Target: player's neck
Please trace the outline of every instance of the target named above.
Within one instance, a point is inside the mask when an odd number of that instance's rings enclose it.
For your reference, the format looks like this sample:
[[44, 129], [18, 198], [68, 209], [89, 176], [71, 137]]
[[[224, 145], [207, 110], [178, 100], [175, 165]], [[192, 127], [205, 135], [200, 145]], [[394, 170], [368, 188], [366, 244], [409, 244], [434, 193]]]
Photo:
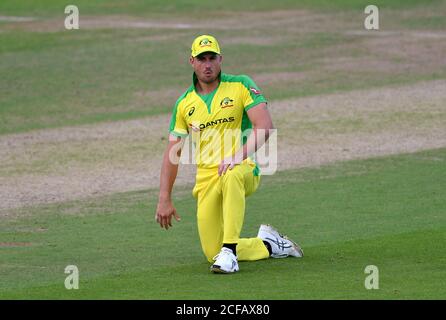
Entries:
[[216, 80], [210, 83], [205, 83], [199, 80], [197, 82], [195, 86], [197, 92], [202, 95], [208, 94], [212, 92], [218, 87], [219, 83], [219, 79], [217, 78]]

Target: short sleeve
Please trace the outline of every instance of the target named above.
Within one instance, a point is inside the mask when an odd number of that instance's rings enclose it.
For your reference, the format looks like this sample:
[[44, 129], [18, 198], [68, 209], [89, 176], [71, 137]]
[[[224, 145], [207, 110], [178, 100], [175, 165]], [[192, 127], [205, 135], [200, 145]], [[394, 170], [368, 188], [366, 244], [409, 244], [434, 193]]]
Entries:
[[244, 104], [244, 108], [246, 111], [255, 106], [259, 104], [265, 102], [266, 104], [267, 100], [263, 95], [260, 89], [256, 84], [251, 78], [247, 76], [243, 76], [243, 80], [242, 82], [244, 86], [247, 90], [245, 93], [243, 100]]
[[180, 100], [179, 102], [178, 100], [173, 109], [169, 130], [170, 134], [180, 137], [184, 137], [188, 135], [188, 127], [183, 115], [180, 111]]

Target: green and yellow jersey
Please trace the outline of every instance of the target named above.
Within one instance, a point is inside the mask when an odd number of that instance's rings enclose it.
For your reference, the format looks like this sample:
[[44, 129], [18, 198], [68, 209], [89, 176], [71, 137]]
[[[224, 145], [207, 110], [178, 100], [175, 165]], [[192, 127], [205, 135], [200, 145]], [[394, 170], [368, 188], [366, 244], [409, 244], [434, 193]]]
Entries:
[[219, 86], [211, 93], [204, 95], [198, 94], [195, 89], [197, 79], [194, 72], [193, 83], [180, 97], [175, 104], [170, 124], [170, 134], [180, 137], [185, 137], [190, 134], [196, 148], [195, 158], [198, 168], [217, 168], [223, 158], [232, 155], [245, 143], [249, 130], [252, 126], [247, 114], [249, 109], [266, 100], [253, 80], [245, 75], [232, 75], [221, 73]]

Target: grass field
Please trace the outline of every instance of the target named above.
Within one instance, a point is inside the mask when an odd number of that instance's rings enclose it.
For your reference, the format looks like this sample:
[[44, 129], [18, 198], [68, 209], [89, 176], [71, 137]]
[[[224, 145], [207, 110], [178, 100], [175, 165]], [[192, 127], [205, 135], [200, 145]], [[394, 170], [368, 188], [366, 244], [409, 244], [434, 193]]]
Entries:
[[[160, 14], [164, 2], [150, 2], [132, 1], [123, 10], [123, 1], [79, 1], [80, 19], [80, 30], [68, 31], [63, 28], [64, 12], [58, 1], [31, 1], [27, 2], [1, 1], [0, 14], [22, 15], [35, 18], [32, 22], [10, 22], [3, 25], [0, 35], [0, 71], [2, 78], [0, 85], [0, 133], [24, 132], [28, 130], [113, 120], [123, 120], [170, 112], [178, 95], [191, 80], [190, 68], [186, 61], [191, 39], [201, 32], [212, 31], [221, 41], [227, 59], [224, 66], [227, 73], [243, 72], [254, 76], [287, 72], [289, 76], [281, 81], [265, 81], [265, 93], [271, 100], [364, 88], [409, 83], [422, 80], [444, 78], [446, 73], [445, 65], [435, 57], [426, 65], [421, 49], [400, 54], [380, 52], [380, 46], [394, 43], [392, 37], [374, 45], [376, 34], [360, 35], [350, 32], [362, 28], [364, 12], [353, 11], [367, 1], [305, 1], [301, 4], [295, 1], [286, 1], [277, 7], [277, 23], [265, 23], [263, 11], [249, 14], [244, 6], [234, 6], [238, 11], [207, 9], [214, 2], [208, 2], [203, 9], [200, 1], [179, 1], [179, 7], [168, 7], [173, 13]], [[398, 15], [398, 8], [405, 8], [406, 1], [385, 1], [393, 5], [383, 5], [390, 19], [381, 21], [385, 28], [387, 23], [397, 31], [422, 24], [436, 26], [439, 17], [434, 11], [444, 9], [444, 2], [431, 1], [432, 12], [426, 14], [424, 9], [411, 15]], [[429, 47], [432, 53], [440, 52], [443, 45], [436, 42], [436, 38], [419, 39]], [[345, 66], [333, 69], [342, 59], [361, 59], [355, 68]], [[162, 23], [164, 27], [131, 27], [131, 23], [140, 21]], [[326, 3], [334, 3], [334, 11], [326, 13], [311, 12], [309, 7], [330, 8]], [[257, 3], [259, 10], [269, 10], [276, 2], [265, 1]], [[377, 58], [384, 67], [391, 63], [394, 69], [378, 68], [372, 63]], [[137, 11], [146, 13], [144, 17], [138, 19], [129, 15]], [[189, 23], [188, 28], [174, 28], [177, 23]], [[313, 20], [303, 20], [306, 12], [315, 16]], [[285, 8], [301, 12], [295, 17]], [[119, 19], [115, 28], [110, 27], [110, 22]], [[302, 27], [294, 23], [301, 15]], [[252, 28], [242, 26], [245, 19]], [[293, 73], [300, 73], [306, 77], [296, 77]], [[82, 29], [84, 12], [86, 26]], [[216, 19], [221, 28], [211, 22]], [[41, 18], [43, 8], [47, 15]], [[250, 7], [250, 2], [241, 2]], [[204, 18], [197, 19], [205, 12]]]
[[[58, 0], [24, 1], [2, 0], [0, 10], [0, 299], [446, 299], [445, 281], [446, 197], [446, 26], [444, 16], [446, 1], [373, 1], [380, 9], [380, 31], [367, 31], [363, 28], [365, 0], [227, 1], [219, 3], [195, 0], [161, 1], [76, 0], [80, 13], [80, 30], [64, 30], [64, 3]], [[205, 32], [218, 37], [224, 57], [223, 72], [251, 75], [268, 99], [279, 139], [279, 173], [263, 177], [259, 190], [249, 198], [243, 236], [254, 236], [260, 223], [270, 223], [303, 245], [305, 258], [240, 262], [241, 272], [227, 277], [210, 274], [200, 247], [196, 227], [195, 202], [191, 195], [193, 172], [186, 166], [179, 176], [174, 199], [182, 220], [166, 233], [154, 221], [161, 156], [166, 141], [169, 116], [176, 99], [191, 83], [191, 69], [187, 62], [192, 38]], [[80, 271], [80, 290], [65, 290], [66, 265], [77, 265]], [[378, 266], [380, 290], [365, 290], [365, 266]]]
[[[443, 244], [446, 234], [446, 215], [445, 172], [446, 148], [427, 152], [361, 161], [346, 162], [315, 169], [304, 169], [266, 177], [257, 193], [249, 198], [244, 235], [249, 236], [255, 234], [260, 223], [269, 222], [299, 241], [305, 249], [306, 256], [302, 259], [269, 260], [240, 263], [241, 272], [229, 277], [212, 275], [208, 271], [209, 266], [199, 248], [194, 211], [195, 204], [188, 194], [179, 194], [176, 204], [183, 221], [166, 232], [154, 223], [152, 213], [156, 205], [154, 192], [147, 202], [147, 192], [132, 192], [84, 202], [79, 201], [42, 207], [16, 212], [16, 216], [1, 226], [0, 242], [22, 242], [21, 246], [2, 247], [1, 298], [73, 299], [80, 298], [109, 299], [390, 299], [446, 299], [442, 280], [446, 275], [444, 267], [446, 257]], [[80, 289], [68, 291], [64, 286], [64, 267], [71, 264], [77, 265], [80, 271]], [[364, 286], [366, 265], [377, 265], [380, 273], [380, 290], [366, 290]]]

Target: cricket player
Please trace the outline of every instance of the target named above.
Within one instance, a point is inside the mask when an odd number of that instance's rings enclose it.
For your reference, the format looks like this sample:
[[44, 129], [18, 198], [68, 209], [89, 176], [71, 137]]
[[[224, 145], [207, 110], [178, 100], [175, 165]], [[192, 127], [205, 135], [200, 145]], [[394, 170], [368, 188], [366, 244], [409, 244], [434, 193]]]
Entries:
[[[222, 57], [217, 39], [209, 35], [202, 35], [193, 40], [189, 62], [193, 69], [193, 83], [179, 98], [174, 107], [169, 130], [169, 140], [163, 159], [160, 178], [160, 193], [155, 218], [162, 228], [169, 229], [172, 225], [171, 219], [181, 220], [172, 202], [171, 194], [178, 169], [178, 162], [185, 137], [190, 137], [195, 145], [195, 157], [197, 166], [196, 183], [192, 193], [197, 200], [197, 216], [198, 230], [202, 248], [207, 260], [212, 264], [210, 270], [215, 273], [232, 273], [239, 270], [238, 261], [253, 261], [267, 258], [302, 257], [303, 251], [299, 245], [282, 235], [270, 225], [261, 225], [257, 237], [247, 238], [240, 238], [245, 212], [245, 198], [257, 190], [260, 179], [259, 169], [250, 156], [262, 146], [268, 138], [273, 126], [266, 100], [253, 80], [245, 75], [230, 75], [221, 72]], [[249, 135], [243, 135], [247, 128], [251, 130]]]

